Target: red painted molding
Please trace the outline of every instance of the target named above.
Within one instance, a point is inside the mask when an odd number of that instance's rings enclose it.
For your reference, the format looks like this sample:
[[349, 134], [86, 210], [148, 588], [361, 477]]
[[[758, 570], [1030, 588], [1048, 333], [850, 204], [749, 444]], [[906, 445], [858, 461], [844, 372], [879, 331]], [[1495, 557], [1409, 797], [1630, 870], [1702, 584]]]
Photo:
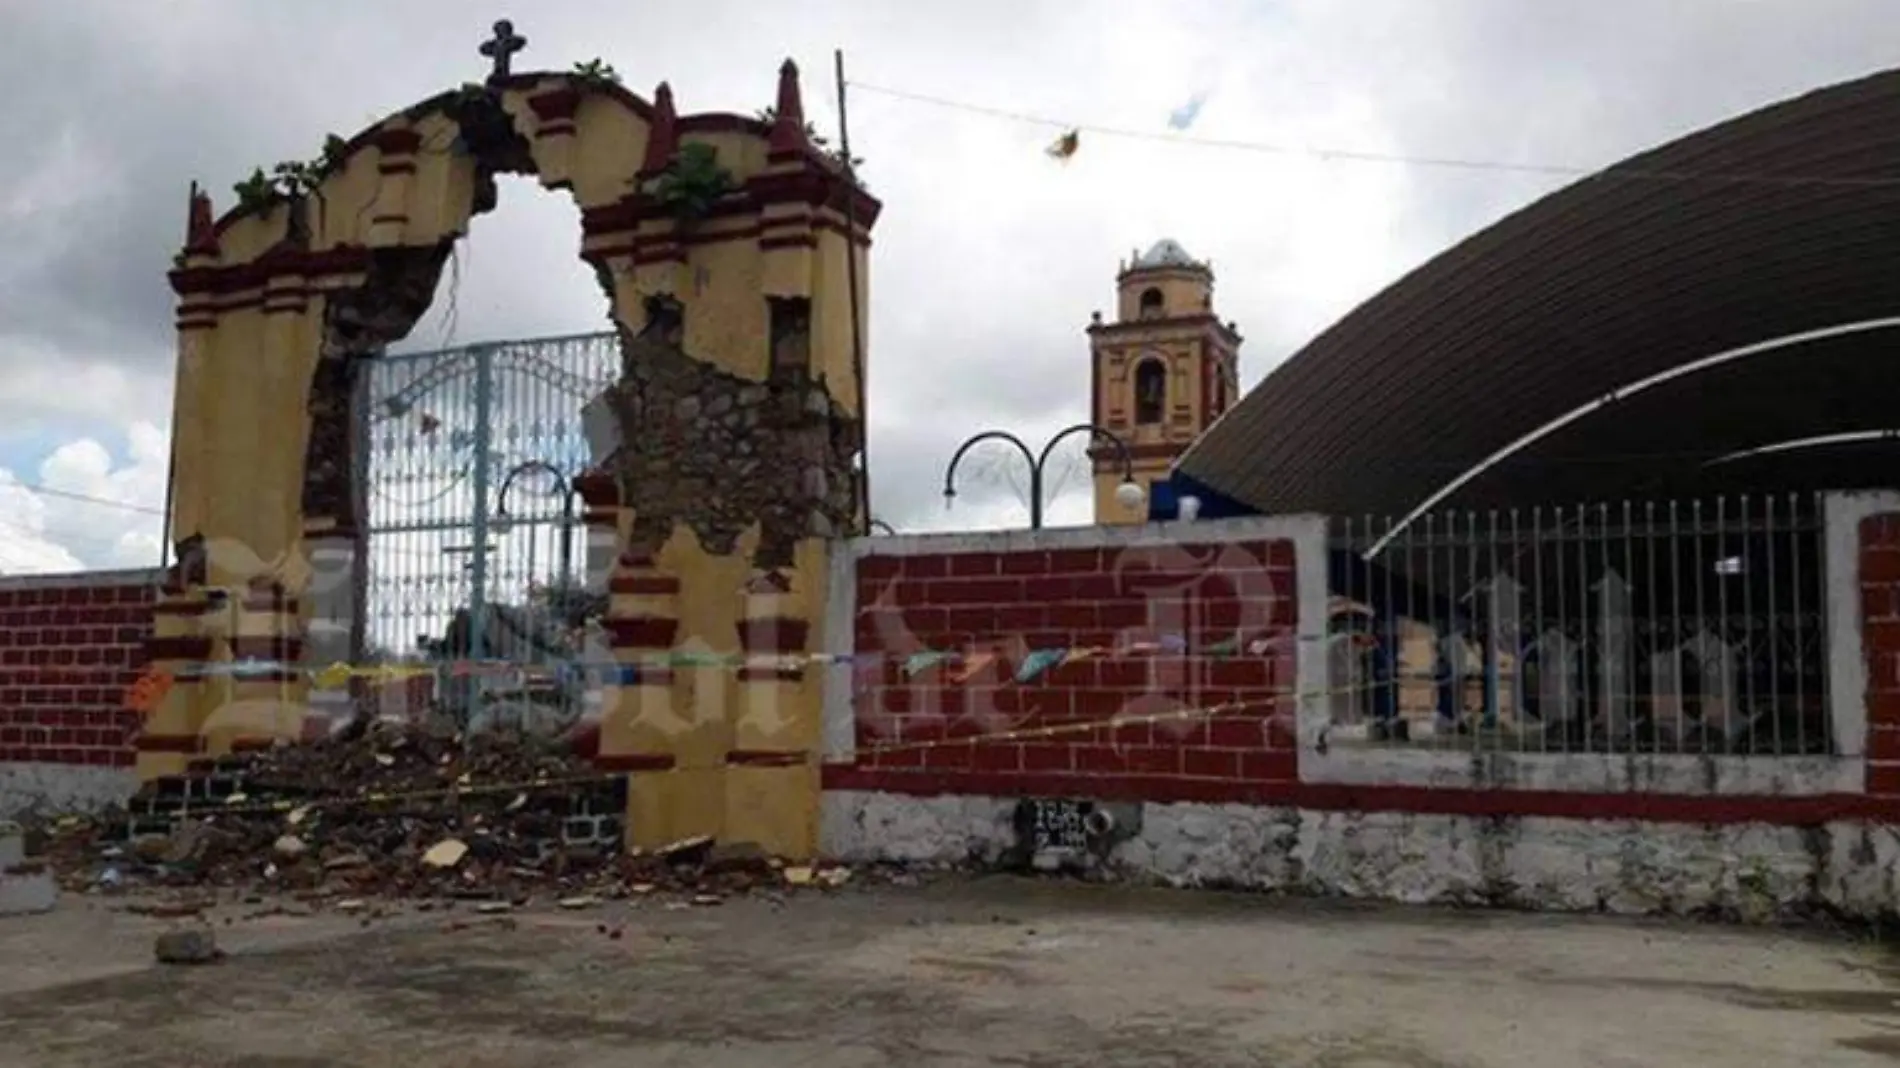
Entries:
[[260, 289], [276, 275], [296, 275], [308, 279], [362, 273], [368, 269], [371, 253], [366, 246], [340, 245], [330, 249], [318, 251], [296, 251], [279, 246], [252, 262], [228, 265], [176, 268], [167, 274], [174, 292], [183, 297], [231, 294], [254, 288]]
[[613, 575], [609, 580], [609, 591], [614, 594], [667, 596], [679, 594], [681, 587], [680, 579], [659, 575]]
[[383, 153], [390, 156], [411, 155], [420, 150], [423, 140], [421, 134], [412, 128], [392, 128], [378, 125], [359, 137], [364, 139]]
[[603, 621], [603, 628], [610, 634], [610, 645], [615, 649], [669, 650], [673, 647], [679, 626], [679, 619], [652, 615], [628, 618], [608, 618]]
[[581, 496], [583, 501], [589, 508], [614, 509], [620, 506], [620, 495], [617, 481], [611, 473], [598, 469], [591, 469], [575, 477], [573, 487]]
[[[576, 87], [569, 85], [533, 95], [528, 98], [529, 107], [543, 123], [554, 123], [561, 120], [572, 120], [578, 112], [582, 94]], [[573, 128], [571, 121], [565, 124], [570, 133]]]
[[745, 666], [738, 670], [737, 675], [739, 682], [799, 682], [805, 678], [805, 670], [800, 667], [771, 667]]
[[146, 732], [139, 735], [134, 742], [134, 748], [141, 752], [196, 754], [204, 750], [204, 739], [199, 734], [167, 734]]
[[810, 632], [810, 624], [806, 620], [784, 617], [743, 618], [738, 625], [740, 647], [748, 652], [765, 654], [802, 652], [805, 648]]
[[757, 767], [786, 767], [803, 765], [809, 762], [811, 755], [808, 751], [796, 750], [753, 750], [733, 749], [726, 754], [726, 763], [730, 766]]
[[604, 771], [617, 772], [667, 771], [673, 769], [677, 762], [673, 754], [649, 753], [596, 753], [593, 759], [594, 765]]

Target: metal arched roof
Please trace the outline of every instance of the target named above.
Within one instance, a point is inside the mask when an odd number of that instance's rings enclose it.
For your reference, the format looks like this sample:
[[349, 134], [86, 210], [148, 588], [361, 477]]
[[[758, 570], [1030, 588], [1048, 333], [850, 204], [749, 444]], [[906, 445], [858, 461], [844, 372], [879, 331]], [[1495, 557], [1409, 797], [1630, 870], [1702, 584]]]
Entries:
[[[1691, 134], [1549, 195], [1442, 253], [1349, 314], [1276, 369], [1182, 457], [1176, 469], [1188, 479], [1262, 512], [1403, 513], [1501, 448], [1579, 407], [1645, 378], [1729, 349], [1834, 325], [1900, 315], [1900, 70], [1828, 87]], [[1680, 379], [1606, 407], [1512, 457], [1459, 491], [1450, 505], [1516, 505], [1723, 490], [1769, 492], [1900, 484], [1900, 448], [1809, 449], [1710, 467], [1713, 456], [1809, 435], [1900, 426], [1900, 328], [1804, 344]]]

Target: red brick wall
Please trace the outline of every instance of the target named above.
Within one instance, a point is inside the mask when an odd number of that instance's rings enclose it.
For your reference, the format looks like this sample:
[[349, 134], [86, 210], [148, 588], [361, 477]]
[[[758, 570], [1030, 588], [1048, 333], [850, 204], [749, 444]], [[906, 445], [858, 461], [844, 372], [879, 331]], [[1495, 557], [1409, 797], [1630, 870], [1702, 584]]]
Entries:
[[[856, 767], [827, 777], [834, 787], [979, 793], [1066, 792], [1098, 797], [1243, 800], [1296, 780], [1296, 600], [1293, 544], [1285, 540], [1137, 547], [864, 556], [857, 563], [855, 650], [878, 658], [861, 660], [855, 687]], [[1091, 647], [1124, 650], [1070, 659], [1024, 683], [1014, 679], [1031, 649]], [[923, 650], [950, 651], [966, 658], [906, 675], [906, 659]], [[1244, 705], [1212, 718], [1191, 713], [1209, 706]]]
[[1891, 513], [1862, 518], [1859, 529], [1862, 639], [1867, 675], [1866, 787], [1870, 794], [1900, 796], [1900, 514]]
[[106, 572], [0, 580], [0, 762], [48, 762], [130, 767], [134, 758], [133, 739], [139, 726], [139, 716], [125, 707], [125, 693], [144, 665], [157, 575], [138, 572]]

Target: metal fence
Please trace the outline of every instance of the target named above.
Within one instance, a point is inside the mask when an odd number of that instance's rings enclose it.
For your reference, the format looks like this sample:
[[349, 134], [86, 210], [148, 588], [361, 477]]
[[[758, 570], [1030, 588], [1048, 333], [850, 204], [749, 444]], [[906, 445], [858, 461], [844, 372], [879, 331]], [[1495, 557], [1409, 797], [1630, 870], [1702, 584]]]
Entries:
[[1453, 748], [1636, 753], [1819, 754], [1833, 750], [1828, 718], [1820, 497], [1781, 495], [1693, 501], [1639, 502], [1428, 515], [1401, 529], [1381, 519], [1335, 520], [1330, 557], [1334, 735], [1343, 741]]
[[581, 416], [582, 406], [615, 378], [620, 360], [616, 334], [606, 333], [540, 340], [502, 342], [374, 360], [358, 401], [368, 518], [369, 575], [365, 599], [366, 638], [374, 657], [443, 663], [489, 661], [522, 669], [480, 672], [479, 681], [436, 686], [463, 719], [540, 714], [569, 719], [579, 711], [579, 690], [558, 670], [578, 656], [579, 641], [561, 610], [561, 591], [583, 583], [584, 537], [572, 481], [590, 462]]

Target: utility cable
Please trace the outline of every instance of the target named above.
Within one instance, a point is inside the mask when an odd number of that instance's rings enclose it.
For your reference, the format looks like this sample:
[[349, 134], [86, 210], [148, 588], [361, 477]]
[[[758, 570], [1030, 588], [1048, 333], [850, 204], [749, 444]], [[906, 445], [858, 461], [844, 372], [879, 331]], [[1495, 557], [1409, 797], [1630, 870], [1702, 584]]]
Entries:
[[1858, 187], [1881, 188], [1900, 186], [1900, 178], [1865, 178], [1636, 168], [1614, 165], [1604, 167], [1416, 155], [1326, 148], [1236, 139], [1198, 137], [1193, 135], [1063, 121], [1036, 114], [853, 81], [851, 87], [864, 93], [1061, 131], [1079, 131], [1107, 137], [1333, 161], [1577, 178], [1596, 176], [1604, 179], [1802, 187]]

